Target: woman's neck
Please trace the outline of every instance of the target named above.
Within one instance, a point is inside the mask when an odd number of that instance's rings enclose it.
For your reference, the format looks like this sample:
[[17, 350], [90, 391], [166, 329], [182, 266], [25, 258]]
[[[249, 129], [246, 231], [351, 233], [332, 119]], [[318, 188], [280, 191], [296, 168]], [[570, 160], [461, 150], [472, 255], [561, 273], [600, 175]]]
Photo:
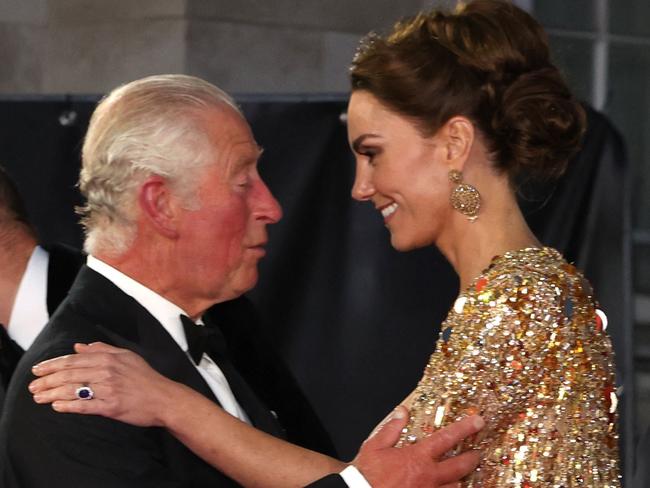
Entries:
[[454, 210], [450, 220], [450, 224], [436, 244], [452, 265], [459, 276], [461, 290], [465, 290], [489, 265], [494, 256], [500, 255], [506, 252], [531, 247], [541, 247], [540, 243], [529, 228], [517, 204], [513, 193], [509, 189], [504, 192], [493, 192], [490, 198], [484, 197], [485, 201], [476, 221], [471, 222], [464, 216]]

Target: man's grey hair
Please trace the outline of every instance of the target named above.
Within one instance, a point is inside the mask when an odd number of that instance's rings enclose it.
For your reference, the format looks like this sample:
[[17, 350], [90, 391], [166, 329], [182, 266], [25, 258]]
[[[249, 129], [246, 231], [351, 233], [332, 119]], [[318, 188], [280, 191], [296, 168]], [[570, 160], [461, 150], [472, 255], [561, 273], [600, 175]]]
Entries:
[[167, 179], [174, 190], [190, 209], [198, 204], [192, 193], [198, 183], [199, 170], [210, 163], [210, 144], [199, 114], [207, 109], [230, 107], [241, 113], [234, 101], [228, 94], [211, 84], [198, 78], [184, 75], [158, 75], [137, 80], [119, 87], [106, 96], [99, 104], [91, 118], [82, 151], [82, 166], [79, 185], [87, 203], [79, 209], [86, 232], [85, 251], [94, 254], [101, 252], [119, 256], [128, 249], [136, 235], [137, 189], [148, 176], [157, 175]]

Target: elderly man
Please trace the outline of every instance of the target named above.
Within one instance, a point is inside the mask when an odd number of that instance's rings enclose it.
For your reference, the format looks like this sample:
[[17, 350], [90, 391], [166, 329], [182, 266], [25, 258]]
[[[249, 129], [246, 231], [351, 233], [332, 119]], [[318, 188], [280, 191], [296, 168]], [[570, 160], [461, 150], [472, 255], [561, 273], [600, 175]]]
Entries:
[[[73, 343], [101, 341], [138, 352], [160, 373], [199, 392], [239, 419], [280, 438], [283, 429], [223, 351], [200, 349], [205, 330], [215, 326], [201, 326], [203, 313], [214, 304], [236, 298], [256, 284], [258, 260], [264, 256], [268, 225], [279, 221], [282, 211], [256, 171], [260, 151], [245, 120], [229, 96], [198, 78], [178, 75], [148, 77], [118, 88], [102, 101], [92, 117], [83, 149], [80, 187], [87, 200], [83, 220], [86, 230], [85, 248], [89, 256], [67, 298], [20, 363], [8, 394], [0, 431], [1, 484], [7, 487], [66, 487], [90, 484], [95, 487], [131, 487], [238, 486], [236, 482], [201, 460], [165, 430], [153, 427], [137, 427], [101, 417], [55, 413], [49, 406], [34, 403], [26, 387], [33, 378], [29, 368], [39, 361], [71, 352]], [[313, 486], [368, 486], [363, 476], [374, 486], [414, 486], [415, 480], [428, 486], [436, 486], [435, 462], [408, 463], [406, 457], [431, 452], [427, 442], [401, 450], [390, 447], [395, 437], [378, 435], [362, 447], [354, 467], [308, 451], [299, 459], [311, 468], [309, 481], [324, 477]], [[81, 398], [93, 398], [93, 390], [80, 384], [76, 394]], [[267, 453], [269, 471], [275, 459], [273, 451]], [[457, 479], [468, 467], [457, 466]], [[342, 475], [326, 476], [343, 469]]]

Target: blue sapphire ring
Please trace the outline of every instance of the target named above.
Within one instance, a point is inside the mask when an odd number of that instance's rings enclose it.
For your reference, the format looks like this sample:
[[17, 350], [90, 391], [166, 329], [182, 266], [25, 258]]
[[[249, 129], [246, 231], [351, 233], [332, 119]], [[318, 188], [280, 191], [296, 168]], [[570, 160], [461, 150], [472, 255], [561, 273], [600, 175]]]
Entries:
[[89, 400], [93, 399], [94, 396], [94, 392], [91, 387], [87, 386], [83, 386], [78, 388], [77, 388], [75, 392], [76, 397], [81, 400]]

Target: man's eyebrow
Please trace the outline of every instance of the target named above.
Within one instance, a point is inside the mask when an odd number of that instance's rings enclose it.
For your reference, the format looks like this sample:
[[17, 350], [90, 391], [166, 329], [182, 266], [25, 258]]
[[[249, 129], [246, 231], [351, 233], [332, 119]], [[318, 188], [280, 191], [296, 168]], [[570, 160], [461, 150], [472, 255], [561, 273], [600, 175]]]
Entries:
[[242, 157], [237, 164], [241, 166], [246, 166], [252, 164], [257, 164], [262, 155], [264, 151], [264, 147], [254, 144], [251, 149], [250, 153]]
[[371, 138], [382, 138], [379, 135], [371, 133], [366, 133], [368, 134], [363, 134], [355, 139], [352, 143], [352, 147], [354, 151], [354, 152], [359, 153], [360, 151], [360, 147], [366, 139]]

